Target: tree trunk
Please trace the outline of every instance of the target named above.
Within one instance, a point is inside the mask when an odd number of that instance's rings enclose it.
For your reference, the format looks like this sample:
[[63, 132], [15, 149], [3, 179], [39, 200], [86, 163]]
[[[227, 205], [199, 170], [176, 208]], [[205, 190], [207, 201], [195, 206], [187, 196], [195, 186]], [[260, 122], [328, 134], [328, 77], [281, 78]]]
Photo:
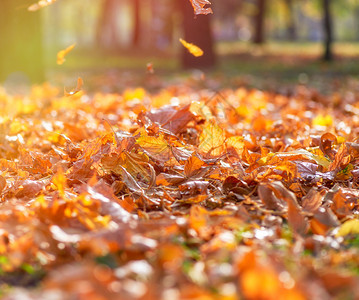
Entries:
[[295, 41], [297, 38], [296, 26], [295, 22], [295, 18], [294, 9], [293, 0], [285, 0], [285, 3], [287, 7], [288, 12], [287, 17], [287, 38], [291, 41]]
[[265, 31], [264, 27], [265, 23], [266, 1], [266, 0], [257, 0], [257, 9], [256, 13], [254, 17], [254, 30], [253, 43], [258, 44], [262, 44], [264, 43], [265, 35]]
[[99, 47], [102, 48], [109, 49], [113, 48], [117, 48], [119, 43], [118, 42], [117, 25], [116, 20], [117, 0], [102, 0], [102, 9], [97, 26], [96, 40]]
[[359, 6], [357, 3], [353, 11], [354, 13], [354, 23], [356, 26], [355, 25], [354, 41], [359, 41]]
[[132, 0], [133, 2], [133, 23], [134, 21], [133, 28], [133, 32], [132, 45], [134, 46], [138, 46], [140, 41], [141, 24], [140, 13], [140, 0]]
[[194, 44], [199, 47], [204, 51], [203, 55], [199, 57], [195, 57], [187, 51], [187, 49], [183, 48], [181, 61], [182, 67], [187, 68], [209, 68], [214, 66], [216, 59], [214, 50], [213, 39], [211, 28], [211, 15], [202, 15], [194, 16], [193, 8], [188, 0], [178, 0], [181, 8], [183, 19], [183, 37], [186, 41]]
[[0, 82], [5, 81], [10, 75], [15, 76], [27, 77], [33, 83], [39, 83], [44, 81], [45, 75], [43, 57], [42, 31], [41, 20], [41, 16], [39, 11], [33, 12], [28, 11], [29, 1], [25, 0], [0, 0]]
[[332, 23], [331, 6], [331, 0], [322, 0], [323, 10], [323, 20], [324, 40], [324, 49], [323, 60], [328, 61], [332, 61], [333, 59], [332, 47], [333, 37]]

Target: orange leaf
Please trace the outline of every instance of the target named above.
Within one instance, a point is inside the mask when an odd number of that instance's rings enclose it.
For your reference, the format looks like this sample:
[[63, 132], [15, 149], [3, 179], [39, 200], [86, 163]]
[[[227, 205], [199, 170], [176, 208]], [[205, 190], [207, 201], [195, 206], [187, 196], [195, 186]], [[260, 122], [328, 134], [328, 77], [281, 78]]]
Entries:
[[202, 56], [203, 54], [203, 50], [197, 46], [191, 43], [189, 43], [182, 39], [179, 39], [179, 40], [182, 44], [190, 53], [196, 57]]
[[188, 177], [190, 177], [197, 173], [199, 173], [198, 172], [204, 164], [204, 162], [194, 155], [192, 155], [186, 162], [184, 168], [184, 174]]
[[210, 235], [210, 228], [208, 225], [208, 220], [209, 218], [208, 213], [206, 209], [198, 205], [193, 205], [190, 210], [189, 219], [189, 223], [190, 227], [196, 231], [201, 238], [207, 239]]
[[52, 182], [56, 187], [56, 188], [58, 191], [60, 196], [63, 197], [65, 196], [65, 191], [67, 179], [66, 180], [65, 174], [64, 174], [62, 169], [60, 168], [57, 173], [53, 176], [52, 181]]
[[79, 77], [77, 81], [77, 85], [75, 89], [69, 92], [68, 93], [65, 89], [64, 93], [66, 97], [72, 96], [76, 94], [80, 91], [81, 91], [83, 85], [83, 81], [81, 77]]
[[65, 56], [71, 51], [72, 51], [75, 46], [75, 44], [73, 44], [71, 45], [65, 49], [58, 52], [57, 55], [57, 63], [58, 65], [62, 65], [65, 61]]
[[154, 63], [150, 62], [148, 63], [147, 63], [146, 67], [147, 71], [149, 74], [153, 74], [154, 72], [153, 64]]

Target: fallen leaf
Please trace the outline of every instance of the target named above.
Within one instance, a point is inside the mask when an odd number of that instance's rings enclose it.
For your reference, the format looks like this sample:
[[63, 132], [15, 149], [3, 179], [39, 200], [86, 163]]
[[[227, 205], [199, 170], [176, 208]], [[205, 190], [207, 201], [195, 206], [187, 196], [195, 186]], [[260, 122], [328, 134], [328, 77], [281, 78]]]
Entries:
[[357, 219], [351, 219], [342, 224], [336, 234], [336, 236], [346, 236], [351, 234], [356, 235], [358, 235], [359, 233], [359, 220]]
[[204, 164], [204, 162], [196, 156], [194, 155], [192, 155], [186, 162], [184, 168], [184, 173], [186, 177], [190, 177], [198, 173], [198, 172]]
[[219, 156], [223, 154], [224, 145], [225, 139], [225, 133], [221, 127], [217, 125], [214, 121], [208, 121], [205, 125], [201, 134], [199, 138], [200, 143], [198, 147], [199, 151], [210, 156]]
[[276, 181], [276, 182], [269, 183], [265, 185], [271, 189], [276, 197], [278, 197], [283, 200], [285, 200], [288, 206], [288, 224], [292, 227], [294, 231], [300, 235], [304, 235], [307, 231], [308, 227], [308, 220], [303, 214], [302, 210], [297, 201], [296, 197], [293, 192], [288, 191], [281, 182]]
[[152, 136], [150, 136], [145, 133], [143, 133], [140, 137], [136, 139], [136, 143], [144, 150], [147, 155], [154, 159], [158, 160], [162, 162], [165, 162], [169, 160], [171, 156], [171, 148], [170, 146], [164, 138], [164, 137], [161, 133], [158, 137]]

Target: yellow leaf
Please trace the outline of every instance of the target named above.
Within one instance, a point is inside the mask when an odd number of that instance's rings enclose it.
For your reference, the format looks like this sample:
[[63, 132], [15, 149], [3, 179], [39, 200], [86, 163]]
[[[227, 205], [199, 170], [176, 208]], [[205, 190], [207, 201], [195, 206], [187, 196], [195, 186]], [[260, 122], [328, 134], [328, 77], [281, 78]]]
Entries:
[[135, 89], [126, 89], [123, 94], [123, 97], [125, 101], [140, 100], [142, 101], [145, 97], [146, 95], [146, 91], [142, 88], [137, 88]]
[[179, 39], [179, 40], [182, 44], [190, 53], [196, 57], [202, 56], [204, 51], [197, 46], [191, 43], [189, 43], [182, 39]]
[[158, 137], [152, 136], [147, 135], [147, 133], [143, 133], [136, 141], [138, 145], [140, 145], [143, 150], [151, 157], [157, 160], [162, 161], [164, 162], [169, 160], [171, 155], [171, 149], [169, 145], [161, 133]]
[[60, 168], [58, 172], [53, 176], [52, 181], [52, 182], [56, 187], [58, 191], [60, 196], [64, 198], [66, 185], [67, 180], [64, 173], [63, 174], [63, 170]]
[[345, 236], [351, 234], [359, 234], [359, 219], [351, 219], [353, 220], [349, 220], [342, 224], [337, 233], [336, 236]]
[[315, 126], [323, 126], [327, 127], [333, 125], [333, 118], [329, 115], [325, 115], [319, 114], [319, 115], [315, 117], [312, 121], [312, 125]]
[[225, 138], [225, 134], [224, 130], [220, 127], [213, 121], [207, 121], [205, 126], [199, 138], [200, 142], [198, 149], [202, 152], [209, 155], [218, 156], [222, 154], [223, 154]]
[[245, 146], [244, 140], [242, 136], [231, 136], [233, 137], [229, 137], [226, 141], [226, 145], [227, 149], [233, 148], [239, 156], [241, 156], [244, 150]]
[[213, 119], [214, 117], [209, 107], [203, 102], [202, 102], [195, 101], [191, 103], [190, 108], [190, 112], [196, 116], [199, 116], [207, 120]]
[[57, 63], [58, 65], [62, 65], [65, 61], [65, 57], [75, 46], [75, 44], [73, 44], [71, 45], [65, 49], [58, 52], [57, 55]]

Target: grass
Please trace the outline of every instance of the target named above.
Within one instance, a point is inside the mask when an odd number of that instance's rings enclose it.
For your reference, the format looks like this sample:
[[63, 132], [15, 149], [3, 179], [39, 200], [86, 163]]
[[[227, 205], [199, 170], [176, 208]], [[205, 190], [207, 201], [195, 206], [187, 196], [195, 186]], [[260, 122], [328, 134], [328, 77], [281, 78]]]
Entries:
[[[309, 43], [269, 42], [262, 46], [256, 46], [249, 43], [239, 42], [221, 42], [216, 45], [218, 57], [218, 63], [215, 69], [205, 72], [208, 77], [216, 78], [221, 81], [221, 86], [246, 85], [252, 87], [267, 89], [279, 89], [285, 87], [292, 87], [298, 84], [305, 84], [324, 92], [332, 92], [328, 87], [334, 81], [341, 81], [344, 85], [347, 81], [359, 79], [359, 43], [335, 43], [334, 50], [336, 58], [334, 62], [326, 63], [320, 60], [322, 49], [321, 43]], [[149, 52], [145, 50], [109, 52], [105, 53], [93, 50], [76, 49], [68, 55], [66, 63], [58, 67], [53, 59], [56, 55], [54, 51], [48, 58], [49, 72], [49, 78], [56, 78], [60, 82], [73, 80], [73, 76], [105, 76], [117, 74], [120, 78], [124, 76], [135, 85], [141, 85], [146, 73], [146, 66], [148, 62], [152, 62], [157, 76], [166, 81], [170, 81], [176, 78], [187, 78], [193, 74], [189, 71], [181, 70], [178, 58], [177, 51], [167, 52]]]

